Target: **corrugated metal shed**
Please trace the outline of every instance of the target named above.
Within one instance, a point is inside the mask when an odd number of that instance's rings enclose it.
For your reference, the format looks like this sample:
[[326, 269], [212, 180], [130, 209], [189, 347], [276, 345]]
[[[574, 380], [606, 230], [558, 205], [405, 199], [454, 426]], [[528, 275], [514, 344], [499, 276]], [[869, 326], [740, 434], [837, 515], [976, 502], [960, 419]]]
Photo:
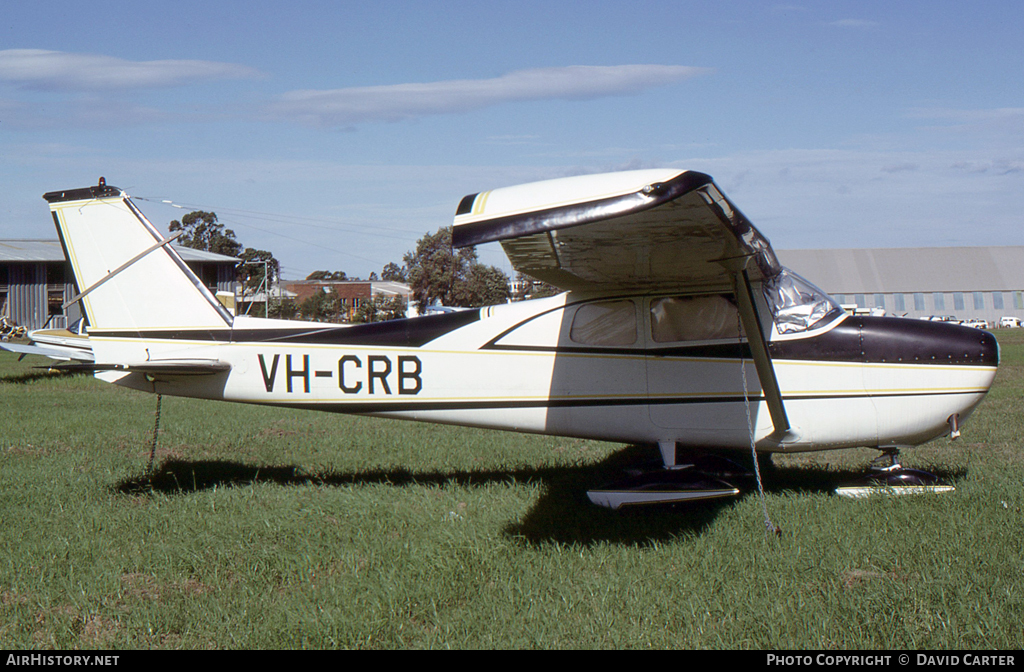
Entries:
[[[34, 329], [42, 327], [50, 317], [73, 320], [80, 316], [80, 308], [77, 304], [61, 310], [61, 305], [75, 293], [71, 278], [70, 266], [66, 262], [63, 249], [57, 240], [0, 240], [0, 312], [19, 325]], [[206, 285], [217, 291], [234, 292], [236, 258], [182, 247], [176, 247], [184, 260]]]
[[[58, 240], [0, 240], [0, 262], [65, 262], [64, 252]], [[240, 261], [233, 257], [184, 247], [174, 246], [186, 262], [194, 261], [199, 262], [235, 262]]]
[[1009, 291], [1024, 290], [1024, 246], [999, 247], [957, 247], [854, 249], [775, 250], [780, 262], [831, 293], [855, 293]]
[[0, 240], [0, 262], [59, 262], [64, 261], [64, 253], [58, 241], [36, 240]]

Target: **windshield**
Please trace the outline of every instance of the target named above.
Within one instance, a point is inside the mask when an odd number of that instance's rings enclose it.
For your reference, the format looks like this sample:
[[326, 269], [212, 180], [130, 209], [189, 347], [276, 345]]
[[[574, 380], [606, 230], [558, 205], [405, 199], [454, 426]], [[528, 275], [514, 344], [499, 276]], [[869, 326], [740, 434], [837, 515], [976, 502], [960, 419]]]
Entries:
[[70, 324], [67, 328], [68, 331], [74, 334], [85, 334], [87, 330], [87, 322], [85, 317], [81, 317]]
[[773, 315], [778, 334], [792, 334], [823, 326], [842, 313], [842, 308], [822, 290], [790, 270], [785, 269], [777, 276], [764, 284], [764, 292]]

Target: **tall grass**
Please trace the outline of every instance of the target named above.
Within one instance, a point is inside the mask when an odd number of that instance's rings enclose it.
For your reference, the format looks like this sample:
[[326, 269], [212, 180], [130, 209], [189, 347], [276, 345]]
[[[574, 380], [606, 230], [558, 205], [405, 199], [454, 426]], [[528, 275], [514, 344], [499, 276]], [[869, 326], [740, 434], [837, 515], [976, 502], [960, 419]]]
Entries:
[[766, 508], [783, 535], [767, 535], [757, 494], [712, 503], [611, 513], [586, 502], [585, 489], [617, 476], [622, 466], [655, 457], [653, 452], [635, 447], [164, 397], [154, 473], [148, 473], [156, 397], [108, 386], [87, 376], [49, 376], [9, 356], [0, 357], [0, 641], [10, 648], [531, 647], [556, 648], [1018, 648], [1024, 634], [1021, 401], [1024, 396], [1024, 333], [1000, 331], [1003, 361], [995, 386], [957, 441], [939, 440], [904, 454], [906, 464], [934, 470], [958, 486], [954, 494], [850, 501], [830, 494], [837, 482], [858, 473], [875, 452], [860, 450], [776, 458], [766, 473]]

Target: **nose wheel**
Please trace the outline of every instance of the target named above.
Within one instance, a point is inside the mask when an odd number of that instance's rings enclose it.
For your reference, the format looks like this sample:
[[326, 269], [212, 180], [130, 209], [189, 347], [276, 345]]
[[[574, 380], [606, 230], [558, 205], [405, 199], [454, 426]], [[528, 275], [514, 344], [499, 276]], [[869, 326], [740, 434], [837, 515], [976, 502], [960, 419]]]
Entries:
[[835, 493], [840, 496], [851, 498], [863, 498], [879, 494], [892, 495], [901, 495], [951, 492], [955, 490], [954, 486], [944, 483], [934, 474], [925, 471], [905, 468], [899, 463], [899, 447], [885, 447], [880, 449], [882, 453], [870, 463], [868, 473], [856, 481], [836, 488]]

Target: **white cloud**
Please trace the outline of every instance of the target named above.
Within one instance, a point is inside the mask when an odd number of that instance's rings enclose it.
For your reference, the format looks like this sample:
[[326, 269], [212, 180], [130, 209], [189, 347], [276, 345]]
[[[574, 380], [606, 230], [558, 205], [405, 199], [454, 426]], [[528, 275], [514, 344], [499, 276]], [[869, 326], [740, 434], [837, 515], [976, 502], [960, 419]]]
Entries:
[[665, 65], [622, 65], [618, 66], [568, 66], [515, 71], [492, 79], [458, 80], [325, 90], [299, 90], [286, 93], [268, 109], [273, 118], [294, 120], [311, 126], [334, 127], [370, 122], [395, 121], [431, 115], [458, 113], [509, 102], [548, 99], [583, 99], [634, 94], [653, 87], [662, 86], [710, 72], [707, 68]]
[[51, 91], [128, 89], [178, 86], [198, 81], [257, 77], [259, 73], [251, 68], [234, 64], [195, 60], [130, 61], [103, 55], [71, 53], [34, 49], [0, 50], [0, 82], [7, 82], [26, 89]]

